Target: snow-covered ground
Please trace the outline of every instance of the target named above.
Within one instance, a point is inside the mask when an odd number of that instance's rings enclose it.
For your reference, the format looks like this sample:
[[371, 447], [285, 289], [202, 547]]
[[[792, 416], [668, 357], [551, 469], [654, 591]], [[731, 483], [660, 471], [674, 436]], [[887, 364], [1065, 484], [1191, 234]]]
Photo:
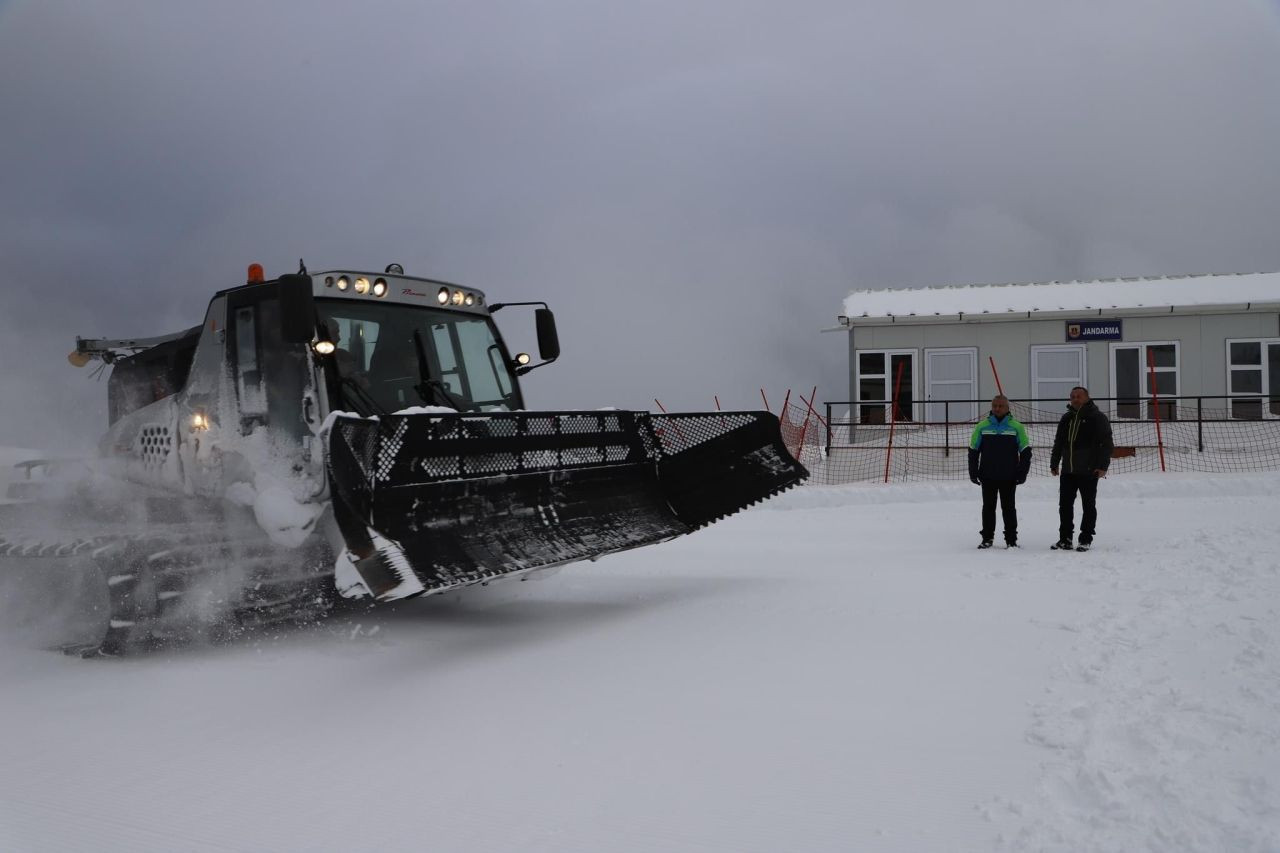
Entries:
[[195, 851], [328, 850], [713, 851], [1266, 851], [1280, 848], [1280, 475], [1153, 475], [1114, 476], [1101, 486], [1098, 544], [1090, 554], [1048, 552], [1057, 530], [1054, 483], [1043, 477], [1020, 489], [1023, 550], [976, 551], [979, 493], [968, 483], [804, 488], [683, 540], [567, 568], [547, 579], [397, 607], [223, 647], [190, 649], [119, 661], [82, 661], [4, 641], [0, 653], [0, 851]]

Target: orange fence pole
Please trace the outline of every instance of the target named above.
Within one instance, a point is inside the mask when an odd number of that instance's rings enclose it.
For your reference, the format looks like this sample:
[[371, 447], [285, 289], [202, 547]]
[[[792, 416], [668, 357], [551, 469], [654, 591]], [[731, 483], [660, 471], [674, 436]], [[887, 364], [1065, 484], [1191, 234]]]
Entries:
[[891, 419], [891, 425], [886, 456], [886, 462], [884, 478], [884, 482], [888, 483], [889, 478], [891, 455], [898, 411], [898, 405], [900, 390], [900, 386], [903, 370], [906, 364], [904, 359], [899, 365], [895, 382], [894, 393], [892, 404]]
[[[682, 442], [686, 440], [682, 433], [676, 425], [672, 423], [672, 427], [676, 434]], [[669, 414], [665, 408], [655, 396], [654, 401], [663, 414]]]
[[[816, 398], [816, 385], [808, 404], [808, 408], [803, 426], [802, 427], [799, 443], [799, 452], [796, 457], [798, 462], [803, 451], [804, 441], [807, 431], [809, 421], [813, 413], [812, 408], [813, 402], [813, 398]], [[803, 401], [803, 395], [800, 395]]]
[[1004, 395], [998, 372], [997, 372], [993, 356], [989, 356], [989, 361], [997, 387], [999, 394]]
[[1162, 473], [1166, 471], [1162, 437], [1159, 402], [1154, 361], [1154, 355], [1149, 346], [1147, 350], [1152, 397], [1157, 436], [1157, 440], [1161, 469]]
[[[791, 448], [787, 443], [788, 439], [786, 430], [787, 426], [791, 424], [789, 413], [789, 402], [791, 391], [788, 387], [784, 401], [779, 413], [780, 429], [784, 444], [790, 453]], [[798, 460], [798, 449], [795, 455]]]
[[[821, 425], [825, 428], [827, 427], [827, 423], [823, 416], [812, 410], [816, 400], [812, 399], [805, 401], [804, 395], [800, 395], [802, 401], [806, 402], [814, 417], [816, 417]], [[816, 395], [816, 386], [813, 393]]]

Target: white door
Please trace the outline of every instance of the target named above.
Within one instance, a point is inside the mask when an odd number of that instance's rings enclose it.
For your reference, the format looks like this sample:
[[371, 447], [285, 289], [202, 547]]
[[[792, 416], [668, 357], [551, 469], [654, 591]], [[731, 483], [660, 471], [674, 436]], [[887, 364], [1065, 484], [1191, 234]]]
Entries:
[[[926, 421], [932, 423], [972, 423], [978, 418], [978, 404], [973, 401], [978, 397], [977, 374], [977, 348], [972, 348], [925, 349], [926, 409]], [[963, 401], [948, 403], [943, 401]]]
[[1058, 403], [1065, 405], [1069, 398], [1071, 389], [1077, 386], [1085, 386], [1086, 366], [1086, 349], [1084, 345], [1053, 345], [1049, 346], [1032, 346], [1031, 351], [1032, 398], [1040, 402], [1033, 404], [1034, 408], [1045, 410], [1055, 410], [1062, 407]]

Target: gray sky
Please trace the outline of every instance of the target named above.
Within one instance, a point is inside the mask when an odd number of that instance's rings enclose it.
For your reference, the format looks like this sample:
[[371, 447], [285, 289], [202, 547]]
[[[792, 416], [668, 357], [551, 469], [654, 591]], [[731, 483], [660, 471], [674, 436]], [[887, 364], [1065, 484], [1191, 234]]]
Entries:
[[[845, 397], [844, 336], [824, 334], [851, 288], [1280, 269], [1280, 97], [1280, 4], [1272, 0], [920, 0], [564, 2], [77, 2], [0, 0], [0, 252], [6, 279], [0, 293], [0, 444], [66, 445], [95, 438], [105, 422], [105, 388], [65, 364], [74, 336], [156, 335], [199, 322], [212, 291], [239, 283], [252, 260], [278, 275], [305, 258], [310, 268], [404, 266], [407, 272], [468, 283], [503, 301], [546, 299], [558, 313], [562, 361], [527, 377], [530, 407], [651, 406], [656, 395], [671, 409], [756, 406], [762, 384], [776, 407], [786, 389], [819, 386], [820, 400]], [[532, 347], [532, 317], [498, 315], [517, 348]]]

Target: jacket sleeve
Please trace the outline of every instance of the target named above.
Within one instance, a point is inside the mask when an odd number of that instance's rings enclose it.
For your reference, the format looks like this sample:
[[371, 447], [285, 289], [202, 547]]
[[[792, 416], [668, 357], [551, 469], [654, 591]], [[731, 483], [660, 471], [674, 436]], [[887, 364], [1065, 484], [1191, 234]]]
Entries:
[[1018, 422], [1016, 426], [1019, 448], [1019, 461], [1017, 473], [1017, 483], [1024, 483], [1029, 473], [1032, 456], [1032, 452], [1027, 434], [1024, 425]]
[[1050, 464], [1051, 469], [1058, 468], [1061, 462], [1066, 443], [1067, 433], [1067, 426], [1068, 416], [1064, 415], [1060, 421], [1056, 431], [1054, 443], [1051, 451]]
[[976, 478], [978, 475], [980, 456], [980, 447], [982, 439], [982, 429], [983, 423], [979, 422], [975, 427], [971, 435], [968, 452], [968, 461], [969, 475], [970, 479]]
[[1095, 469], [1108, 470], [1114, 448], [1112, 428], [1109, 419], [1103, 414], [1099, 413], [1097, 420], [1097, 436], [1095, 444]]

